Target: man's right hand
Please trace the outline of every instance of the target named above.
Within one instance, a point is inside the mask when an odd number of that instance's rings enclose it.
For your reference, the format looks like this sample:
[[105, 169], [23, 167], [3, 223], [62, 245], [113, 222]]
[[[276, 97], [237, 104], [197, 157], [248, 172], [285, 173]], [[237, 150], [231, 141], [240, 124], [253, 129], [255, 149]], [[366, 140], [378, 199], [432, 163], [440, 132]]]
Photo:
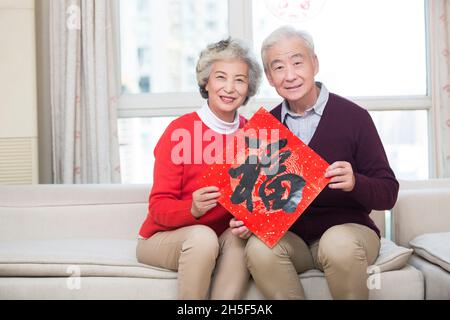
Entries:
[[245, 240], [249, 238], [252, 234], [252, 232], [245, 226], [243, 221], [239, 221], [234, 218], [232, 220], [231, 218], [229, 225], [231, 229], [232, 234], [239, 237], [240, 238]]
[[193, 198], [191, 210], [192, 215], [197, 219], [198, 219], [211, 209], [217, 206], [217, 200], [221, 194], [218, 187], [213, 186], [201, 188], [192, 193]]

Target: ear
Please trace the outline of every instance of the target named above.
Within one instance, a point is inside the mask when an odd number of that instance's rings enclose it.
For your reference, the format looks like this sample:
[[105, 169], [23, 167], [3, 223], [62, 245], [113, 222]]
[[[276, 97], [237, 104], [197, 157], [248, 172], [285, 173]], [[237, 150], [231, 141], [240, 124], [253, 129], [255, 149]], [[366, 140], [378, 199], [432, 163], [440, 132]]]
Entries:
[[314, 75], [317, 75], [319, 71], [319, 62], [318, 58], [316, 54], [315, 53], [313, 57], [314, 71]]

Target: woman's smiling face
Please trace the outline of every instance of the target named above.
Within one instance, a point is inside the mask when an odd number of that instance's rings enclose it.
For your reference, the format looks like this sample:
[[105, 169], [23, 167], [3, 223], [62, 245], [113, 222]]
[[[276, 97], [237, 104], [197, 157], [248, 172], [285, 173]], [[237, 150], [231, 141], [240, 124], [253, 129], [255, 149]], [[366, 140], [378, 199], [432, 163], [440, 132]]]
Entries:
[[208, 103], [210, 108], [214, 114], [224, 121], [233, 122], [236, 110], [241, 106], [242, 106], [248, 95], [249, 83], [248, 75], [249, 73], [249, 67], [244, 61], [236, 59], [230, 60], [219, 60], [213, 63], [207, 85], [205, 88], [208, 93]]

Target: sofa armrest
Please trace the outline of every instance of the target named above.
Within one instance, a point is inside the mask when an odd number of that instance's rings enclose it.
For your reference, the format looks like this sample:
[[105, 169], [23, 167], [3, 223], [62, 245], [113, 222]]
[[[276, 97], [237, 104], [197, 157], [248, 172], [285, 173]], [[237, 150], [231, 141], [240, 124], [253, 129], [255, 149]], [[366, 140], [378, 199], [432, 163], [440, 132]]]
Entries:
[[401, 189], [399, 193], [397, 202], [392, 211], [392, 224], [393, 238], [396, 243], [403, 246], [409, 247], [409, 241], [422, 234], [427, 233], [444, 232], [450, 230], [450, 182], [448, 187], [428, 188]]

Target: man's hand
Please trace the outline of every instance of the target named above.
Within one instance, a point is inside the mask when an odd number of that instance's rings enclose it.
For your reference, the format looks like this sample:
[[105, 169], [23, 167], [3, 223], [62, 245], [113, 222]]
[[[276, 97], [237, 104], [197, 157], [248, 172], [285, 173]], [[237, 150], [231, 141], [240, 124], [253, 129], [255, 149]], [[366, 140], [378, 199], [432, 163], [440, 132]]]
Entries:
[[217, 206], [218, 198], [221, 194], [218, 187], [213, 186], [201, 188], [192, 193], [193, 198], [191, 210], [192, 215], [197, 219], [202, 216], [211, 209]]
[[330, 178], [329, 188], [334, 189], [340, 189], [346, 192], [352, 191], [355, 185], [355, 178], [351, 164], [349, 162], [341, 161], [337, 161], [328, 167], [325, 174], [325, 177]]
[[234, 217], [232, 220], [231, 218], [229, 225], [231, 229], [232, 234], [233, 234], [244, 240], [249, 238], [251, 235], [252, 234], [250, 230], [245, 226], [244, 225], [243, 221], [237, 221]]

